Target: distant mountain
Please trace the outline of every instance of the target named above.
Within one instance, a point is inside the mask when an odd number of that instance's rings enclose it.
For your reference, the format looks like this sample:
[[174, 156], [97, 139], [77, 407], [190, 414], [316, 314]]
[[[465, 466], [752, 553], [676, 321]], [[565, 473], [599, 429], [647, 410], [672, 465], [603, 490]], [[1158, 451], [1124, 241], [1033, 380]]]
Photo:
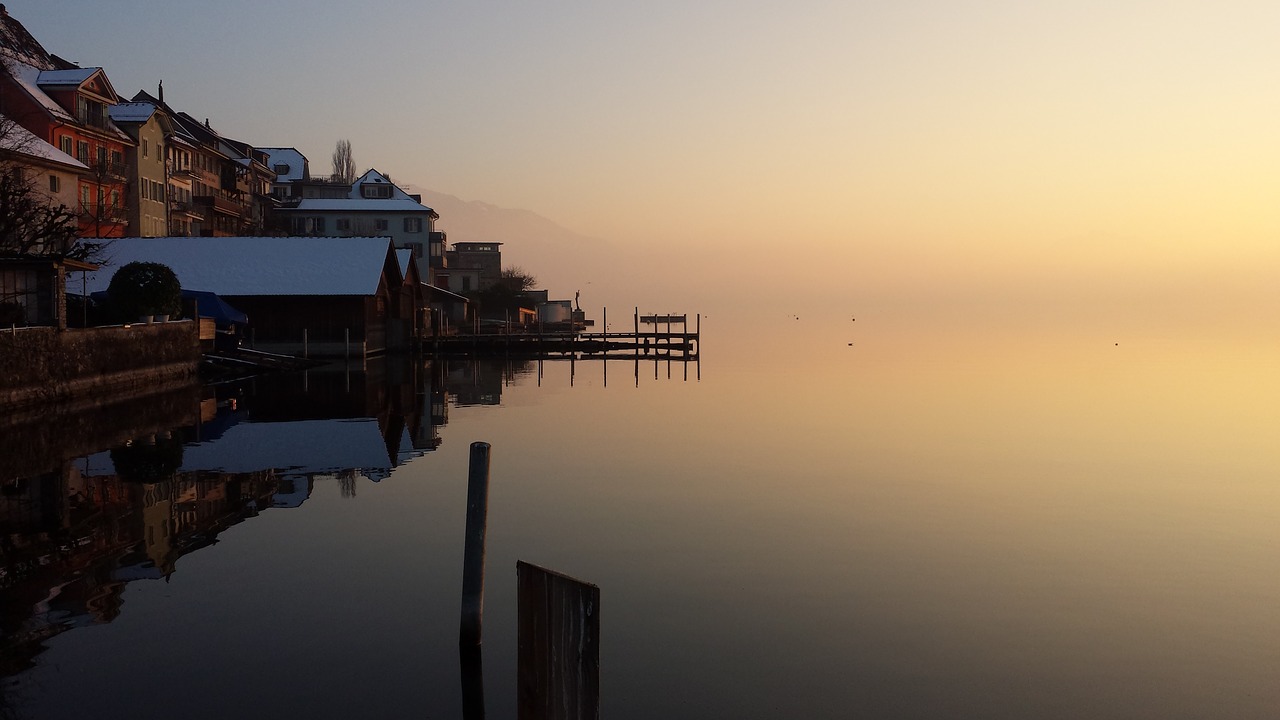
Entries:
[[501, 242], [504, 267], [518, 266], [538, 278], [540, 287], [550, 290], [553, 297], [572, 297], [573, 292], [607, 269], [616, 266], [617, 249], [604, 240], [583, 235], [562, 227], [551, 220], [528, 210], [505, 208], [481, 201], [466, 201], [452, 195], [405, 184], [406, 192], [421, 194], [423, 203], [441, 215], [436, 228], [446, 232], [450, 244], [458, 242]]

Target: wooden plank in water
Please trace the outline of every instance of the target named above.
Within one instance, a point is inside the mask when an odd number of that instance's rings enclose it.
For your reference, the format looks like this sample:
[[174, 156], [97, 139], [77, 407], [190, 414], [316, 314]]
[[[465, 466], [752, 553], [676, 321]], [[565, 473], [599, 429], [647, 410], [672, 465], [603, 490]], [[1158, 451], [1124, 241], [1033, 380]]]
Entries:
[[518, 599], [518, 720], [599, 720], [599, 587], [520, 560], [517, 565]]

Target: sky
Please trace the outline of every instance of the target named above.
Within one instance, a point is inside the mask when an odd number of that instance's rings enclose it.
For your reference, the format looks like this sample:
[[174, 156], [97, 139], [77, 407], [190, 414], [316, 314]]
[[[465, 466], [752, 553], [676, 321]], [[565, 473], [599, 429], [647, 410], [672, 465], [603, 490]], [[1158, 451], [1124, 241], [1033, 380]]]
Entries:
[[732, 305], [725, 299], [766, 287], [807, 307], [879, 307], [944, 320], [972, 313], [1020, 316], [1131, 317], [1134, 324], [1172, 316], [1229, 324], [1248, 335], [1280, 310], [1277, 181], [1280, 164], [1280, 45], [1280, 4], [1272, 2], [1098, 1], [727, 2], [618, 4], [412, 1], [154, 3], [15, 0], [5, 5], [49, 50], [86, 66], [102, 66], [123, 96], [164, 83], [168, 102], [255, 146], [298, 146], [322, 172], [337, 139], [350, 139], [358, 165], [376, 167], [402, 182], [541, 215], [633, 253], [622, 287], [637, 300]]

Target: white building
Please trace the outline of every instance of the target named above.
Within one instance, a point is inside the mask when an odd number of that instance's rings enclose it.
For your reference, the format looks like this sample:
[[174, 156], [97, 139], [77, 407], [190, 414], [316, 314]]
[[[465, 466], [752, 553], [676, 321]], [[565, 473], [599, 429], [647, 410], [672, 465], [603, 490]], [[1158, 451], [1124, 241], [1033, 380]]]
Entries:
[[[294, 183], [303, 190], [293, 194], [294, 200], [277, 211], [291, 235], [338, 237], [373, 236], [390, 237], [396, 247], [412, 250], [422, 277], [429, 284], [434, 284], [434, 269], [443, 266], [445, 236], [435, 231], [434, 223], [440, 217], [434, 210], [422, 204], [420, 196], [406, 193], [383, 174], [371, 169], [350, 185], [325, 183], [313, 187], [305, 181]], [[276, 163], [277, 153], [272, 151], [272, 164], [294, 166], [288, 161]]]

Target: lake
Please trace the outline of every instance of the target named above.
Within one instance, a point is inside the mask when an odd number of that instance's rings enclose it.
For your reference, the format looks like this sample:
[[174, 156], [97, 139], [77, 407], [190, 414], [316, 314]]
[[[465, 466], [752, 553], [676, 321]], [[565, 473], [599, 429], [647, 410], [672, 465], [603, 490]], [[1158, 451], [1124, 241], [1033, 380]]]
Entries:
[[1280, 709], [1280, 489], [1274, 444], [1280, 424], [1280, 351], [1269, 343], [1185, 338], [1172, 334], [896, 332], [863, 319], [828, 316], [773, 318], [725, 329], [704, 318], [702, 362], [398, 362], [264, 378], [145, 401], [78, 420], [59, 449], [24, 441], [23, 477], [4, 483], [3, 718], [462, 717], [458, 635], [469, 443], [491, 442], [483, 659], [484, 708], [489, 718], [516, 716], [516, 561], [530, 561], [600, 586], [602, 718], [1261, 718]]

